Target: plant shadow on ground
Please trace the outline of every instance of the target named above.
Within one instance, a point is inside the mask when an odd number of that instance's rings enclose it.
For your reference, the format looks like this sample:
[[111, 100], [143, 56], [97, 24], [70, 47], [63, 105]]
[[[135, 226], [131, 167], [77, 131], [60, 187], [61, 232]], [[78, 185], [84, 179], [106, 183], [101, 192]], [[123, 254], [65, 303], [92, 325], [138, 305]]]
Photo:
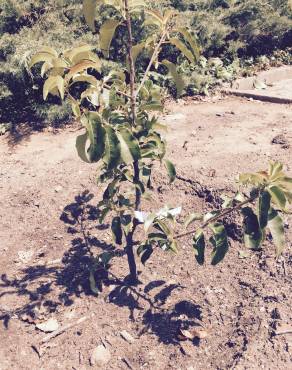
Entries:
[[[47, 313], [54, 313], [61, 306], [71, 306], [74, 302], [74, 298], [93, 294], [89, 282], [89, 272], [94, 260], [92, 256], [105, 251], [115, 252], [117, 257], [123, 257], [124, 253], [116, 250], [114, 246], [101, 241], [91, 234], [92, 229], [107, 229], [109, 225], [96, 226], [99, 215], [99, 210], [89, 203], [93, 198], [93, 194], [86, 191], [75, 197], [75, 201], [64, 208], [60, 218], [67, 226], [67, 232], [72, 235], [71, 246], [64, 254], [59, 264], [56, 260], [56, 265], [38, 264], [22, 269], [16, 278], [9, 278], [5, 273], [1, 275], [0, 286], [4, 291], [0, 294], [0, 299], [6, 295], [15, 295], [26, 298], [27, 303], [11, 311], [0, 308], [0, 318], [7, 329], [12, 316], [30, 322], [38, 319], [40, 308], [44, 308]], [[112, 284], [113, 288], [107, 296], [107, 302], [120, 307], [128, 307], [130, 313], [129, 318], [134, 321], [134, 311], [139, 310], [142, 314], [142, 325], [144, 325], [141, 335], [149, 330], [158, 337], [164, 344], [177, 343], [176, 335], [179, 329], [185, 329], [191, 326], [196, 326], [201, 319], [201, 311], [200, 306], [188, 301], [176, 302], [172, 308], [167, 310], [163, 308], [168, 298], [175, 289], [185, 288], [176, 284], [167, 284], [162, 280], [151, 281], [144, 287], [143, 291], [136, 286], [131, 286], [111, 273], [101, 269], [94, 274], [98, 287], [102, 292], [102, 285], [107, 286]], [[140, 304], [141, 300], [149, 305], [149, 310]], [[152, 298], [149, 293], [154, 289], [158, 289]]]

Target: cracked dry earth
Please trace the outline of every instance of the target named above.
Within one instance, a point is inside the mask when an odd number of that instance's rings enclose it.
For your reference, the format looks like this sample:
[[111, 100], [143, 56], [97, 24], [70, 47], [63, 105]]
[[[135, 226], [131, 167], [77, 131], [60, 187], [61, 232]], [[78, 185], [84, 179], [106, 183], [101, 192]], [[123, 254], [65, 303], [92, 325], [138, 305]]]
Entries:
[[[243, 250], [238, 232], [234, 232], [228, 255], [217, 267], [196, 265], [190, 239], [181, 240], [179, 253], [175, 256], [157, 251], [145, 267], [139, 263], [140, 284], [132, 288], [123, 285], [121, 280], [127, 273], [127, 265], [123, 258], [116, 257], [111, 271], [114, 275], [105, 284], [98, 298], [90, 293], [88, 281], [89, 248], [94, 254], [112, 247], [109, 226], [97, 227], [98, 211], [96, 207], [101, 191], [95, 184], [95, 167], [84, 164], [76, 156], [74, 144], [77, 133], [74, 127], [68, 127], [58, 132], [34, 133], [13, 144], [9, 137], [0, 137], [0, 318], [0, 370], [23, 369], [75, 369], [82, 370], [99, 367], [90, 363], [93, 350], [99, 345], [106, 346], [106, 363], [100, 367], [104, 369], [197, 369], [292, 369], [291, 255], [292, 217], [286, 219], [287, 246], [282, 259], [276, 263], [272, 243], [266, 242], [262, 251], [251, 253], [248, 258], [239, 259], [239, 251]], [[168, 105], [168, 113], [162, 119], [168, 126], [168, 155], [176, 163], [179, 179], [169, 186], [159, 167], [154, 178], [153, 201], [144, 204], [145, 209], [156, 209], [165, 202], [173, 206], [182, 205], [184, 212], [208, 210], [218, 206], [218, 194], [235, 192], [234, 177], [241, 172], [264, 169], [270, 159], [281, 160], [292, 175], [292, 111], [291, 106], [263, 103], [230, 97], [206, 102], [191, 101]], [[57, 320], [60, 326], [77, 323], [40, 346], [46, 334], [35, 326], [50, 319]], [[180, 341], [178, 335], [179, 329], [190, 329], [199, 325], [207, 330], [207, 337], [198, 341]], [[80, 318], [86, 319], [78, 324]], [[130, 337], [120, 334], [126, 332]]]

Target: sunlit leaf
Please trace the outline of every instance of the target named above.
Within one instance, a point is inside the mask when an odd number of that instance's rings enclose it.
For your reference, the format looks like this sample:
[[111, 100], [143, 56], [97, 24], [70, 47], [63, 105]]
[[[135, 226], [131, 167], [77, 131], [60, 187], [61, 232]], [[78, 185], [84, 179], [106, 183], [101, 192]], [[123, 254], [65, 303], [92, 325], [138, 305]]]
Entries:
[[195, 213], [191, 213], [187, 218], [185, 221], [184, 225], [186, 228], [191, 224], [196, 221], [200, 221], [204, 218], [203, 217], [201, 214]]
[[189, 44], [191, 46], [192, 52], [194, 56], [196, 63], [199, 59], [200, 57], [200, 48], [195, 37], [190, 34], [190, 33], [187, 29], [183, 28], [179, 28], [178, 30], [184, 37], [184, 38]]
[[170, 181], [171, 184], [175, 179], [176, 177], [176, 172], [175, 167], [172, 162], [168, 160], [164, 160], [164, 163], [167, 170]]
[[89, 278], [90, 288], [93, 294], [98, 295], [100, 291], [99, 290], [96, 285], [96, 283], [94, 275], [94, 270], [90, 269], [89, 274]]
[[144, 223], [144, 229], [146, 233], [148, 230], [152, 225], [156, 217], [156, 214], [152, 213], [153, 214], [148, 215]]
[[49, 93], [53, 93], [51, 92], [56, 88], [58, 89], [60, 96], [63, 101], [64, 97], [64, 79], [60, 76], [51, 76], [45, 81], [43, 89], [43, 99], [46, 100]]
[[40, 62], [48, 62], [50, 63], [54, 58], [55, 57], [51, 54], [46, 52], [42, 52], [35, 54], [31, 59], [29, 64], [29, 68], [31, 68], [36, 64]]
[[74, 65], [85, 60], [89, 60], [93, 62], [94, 62], [98, 61], [98, 57], [93, 54], [92, 51], [95, 48], [91, 45], [85, 44], [68, 50], [64, 52], [64, 57], [74, 64]]
[[52, 56], [56, 58], [58, 57], [58, 53], [57, 52], [54, 48], [47, 46], [43, 46], [40, 50], [39, 52], [42, 53], [47, 53], [52, 55]]
[[145, 12], [148, 16], [148, 17], [144, 23], [144, 27], [146, 25], [156, 25], [161, 28], [163, 24], [164, 19], [163, 18], [159, 13], [153, 10], [147, 9], [146, 8]]
[[88, 25], [93, 32], [95, 32], [95, 20], [96, 12], [97, 0], [83, 0], [83, 13], [86, 21]]
[[105, 57], [109, 58], [109, 51], [112, 40], [116, 30], [120, 23], [120, 20], [110, 19], [106, 21], [105, 21], [101, 27], [100, 30], [100, 47]]
[[66, 77], [69, 81], [72, 78], [77, 74], [82, 72], [90, 68], [95, 70], [100, 71], [101, 67], [101, 63], [99, 62], [100, 63], [89, 61], [84, 61], [82, 62], [77, 64], [69, 70], [68, 75], [67, 73]]
[[285, 245], [284, 225], [282, 219], [276, 210], [272, 209], [269, 211], [268, 227], [271, 233], [273, 240], [274, 243], [276, 247], [276, 252], [277, 258], [281, 255], [284, 249]]
[[119, 128], [116, 132], [116, 134], [118, 138], [120, 143], [121, 157], [123, 161], [127, 164], [131, 163], [137, 160], [141, 157], [140, 151], [139, 144], [137, 140], [127, 128]]
[[182, 93], [185, 86], [185, 84], [182, 77], [181, 76], [177, 71], [177, 69], [176, 65], [172, 63], [167, 60], [163, 60], [162, 63], [164, 65], [168, 68], [169, 72], [175, 83], [177, 91], [177, 94], [179, 97]]
[[161, 103], [159, 102], [151, 102], [149, 103], [148, 103], [140, 105], [139, 109], [142, 111], [158, 111], [162, 112], [163, 111], [163, 107]]
[[89, 158], [88, 160], [86, 149], [86, 144], [88, 139], [88, 135], [86, 132], [85, 134], [79, 135], [76, 139], [76, 148], [79, 156], [84, 162], [89, 163], [90, 163]]
[[277, 186], [272, 186], [268, 188], [269, 193], [271, 194], [272, 200], [281, 210], [285, 210], [286, 204], [286, 198], [284, 192]]
[[170, 37], [169, 42], [182, 52], [185, 57], [192, 63], [194, 63], [194, 57], [192, 53], [182, 41], [177, 38], [171, 38]]

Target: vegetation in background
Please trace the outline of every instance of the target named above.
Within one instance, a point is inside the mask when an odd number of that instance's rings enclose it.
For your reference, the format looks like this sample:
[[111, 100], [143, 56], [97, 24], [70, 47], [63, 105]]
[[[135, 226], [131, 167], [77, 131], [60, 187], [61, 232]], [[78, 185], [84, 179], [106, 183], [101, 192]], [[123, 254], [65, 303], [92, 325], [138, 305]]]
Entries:
[[[229, 0], [169, 0], [160, 2], [149, 1], [152, 8], [161, 11], [165, 9], [175, 9], [181, 12], [181, 24], [189, 26], [193, 33], [197, 35], [198, 41], [202, 48], [202, 58], [196, 65], [179, 59], [180, 72], [184, 74], [187, 83], [186, 94], [206, 94], [220, 83], [230, 81], [240, 74], [252, 74], [256, 65], [264, 68], [281, 63], [291, 63], [291, 52], [292, 40], [292, 12], [287, 0], [247, 0], [243, 1]], [[41, 125], [45, 123], [60, 123], [70, 120], [71, 114], [68, 104], [59, 102], [56, 98], [50, 97], [48, 103], [44, 105], [41, 101], [39, 92], [42, 88], [42, 79], [32, 76], [27, 67], [30, 56], [43, 45], [53, 45], [59, 51], [65, 47], [71, 47], [86, 43], [94, 45], [99, 48], [98, 39], [84, 22], [80, 0], [38, 0], [32, 1], [0, 0], [0, 124], [13, 123], [13, 127], [19, 123], [25, 123]], [[118, 28], [118, 36], [111, 46], [110, 60], [120, 64], [124, 50], [123, 43], [126, 29]], [[168, 88], [171, 93], [175, 93], [175, 89], [164, 68], [160, 68], [150, 75], [154, 82]], [[179, 55], [172, 44], [164, 47], [162, 56], [173, 62]], [[95, 23], [97, 32], [106, 17], [113, 15], [111, 10], [103, 8], [97, 16]], [[136, 67], [141, 74], [147, 66], [147, 56], [143, 53], [138, 57]], [[145, 34], [134, 31], [134, 39], [137, 43], [144, 38]], [[142, 20], [137, 19], [133, 21], [138, 25]]]

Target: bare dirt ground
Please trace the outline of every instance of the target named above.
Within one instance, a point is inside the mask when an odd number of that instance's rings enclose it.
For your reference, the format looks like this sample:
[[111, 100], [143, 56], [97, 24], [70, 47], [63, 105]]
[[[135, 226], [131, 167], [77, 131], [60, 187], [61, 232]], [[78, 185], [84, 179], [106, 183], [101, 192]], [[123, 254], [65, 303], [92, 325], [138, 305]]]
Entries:
[[[287, 247], [281, 261], [275, 262], [273, 246], [268, 241], [262, 251], [252, 253], [249, 258], [239, 259], [239, 251], [244, 248], [235, 231], [228, 256], [216, 268], [208, 265], [200, 267], [196, 264], [190, 240], [182, 240], [177, 256], [157, 251], [146, 267], [139, 263], [141, 285], [131, 288], [123, 285], [119, 279], [109, 279], [98, 298], [91, 294], [88, 283], [89, 247], [94, 254], [112, 247], [109, 226], [97, 227], [97, 204], [100, 192], [95, 183], [95, 166], [90, 167], [78, 160], [74, 147], [76, 132], [72, 126], [56, 133], [46, 132], [31, 135], [15, 145], [9, 144], [9, 137], [0, 137], [0, 277], [0, 370], [21, 369], [74, 369], [83, 370], [91, 368], [89, 360], [94, 348], [102, 343], [110, 351], [110, 360], [102, 369], [197, 369], [292, 369], [292, 334], [275, 335], [280, 327], [291, 332], [292, 322], [291, 271], [292, 220], [287, 217]], [[154, 183], [153, 202], [144, 206], [148, 208], [157, 209], [166, 202], [172, 206], [183, 205], [184, 214], [191, 210], [200, 211], [217, 207], [217, 192], [232, 193], [235, 189], [234, 178], [238, 173], [266, 168], [270, 159], [281, 160], [292, 174], [292, 106], [263, 103], [236, 98], [227, 98], [211, 102], [182, 102], [168, 105], [168, 114], [163, 119], [169, 126], [168, 138], [169, 156], [176, 164], [179, 178], [171, 187], [158, 170]], [[46, 335], [35, 326], [51, 318], [57, 319], [61, 326], [75, 322], [83, 316], [87, 320], [67, 330], [39, 348], [39, 344]], [[177, 335], [179, 330], [190, 328], [202, 324], [208, 332], [207, 338], [197, 341], [180, 342]], [[111, 271], [122, 280], [127, 273], [127, 264], [123, 258], [116, 258]], [[126, 341], [120, 334], [125, 330], [133, 337]]]

